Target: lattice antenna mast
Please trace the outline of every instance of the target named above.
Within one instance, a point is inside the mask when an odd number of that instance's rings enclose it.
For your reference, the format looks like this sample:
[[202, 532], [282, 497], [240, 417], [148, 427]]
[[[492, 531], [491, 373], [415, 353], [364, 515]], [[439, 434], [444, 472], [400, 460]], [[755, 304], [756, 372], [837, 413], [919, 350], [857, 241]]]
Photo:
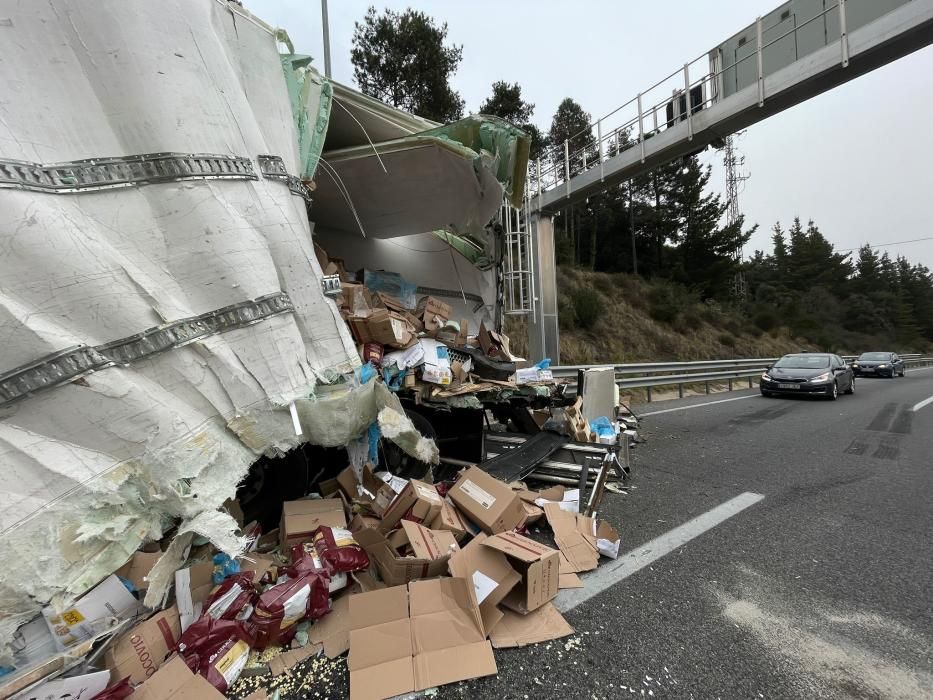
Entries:
[[[745, 163], [745, 157], [736, 149], [735, 141], [745, 132], [741, 132], [729, 136], [725, 139], [723, 163], [726, 169], [727, 207], [727, 224], [732, 225], [739, 221], [741, 214], [738, 202], [738, 196], [744, 182], [749, 179], [750, 175], [742, 170]], [[736, 297], [745, 298], [747, 291], [743, 273], [738, 271], [733, 284], [733, 291]], [[738, 262], [742, 262], [744, 251], [740, 245], [733, 253], [734, 259]]]

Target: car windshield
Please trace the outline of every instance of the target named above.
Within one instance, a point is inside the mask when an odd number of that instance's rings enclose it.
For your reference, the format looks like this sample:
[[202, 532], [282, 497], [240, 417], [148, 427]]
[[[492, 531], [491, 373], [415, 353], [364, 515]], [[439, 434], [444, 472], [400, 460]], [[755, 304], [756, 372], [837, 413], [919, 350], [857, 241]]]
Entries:
[[889, 360], [891, 356], [891, 353], [881, 352], [869, 352], [863, 354], [859, 356], [858, 360], [869, 361], [878, 361]]
[[796, 369], [815, 369], [828, 368], [830, 365], [830, 360], [828, 355], [789, 355], [781, 358], [774, 366], [779, 368]]

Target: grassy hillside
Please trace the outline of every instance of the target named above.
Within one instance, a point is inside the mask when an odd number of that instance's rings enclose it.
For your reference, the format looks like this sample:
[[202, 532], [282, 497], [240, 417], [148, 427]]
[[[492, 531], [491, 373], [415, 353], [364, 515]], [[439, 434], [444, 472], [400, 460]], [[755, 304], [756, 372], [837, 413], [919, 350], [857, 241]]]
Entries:
[[[766, 333], [736, 311], [701, 301], [684, 287], [662, 280], [648, 281], [632, 275], [597, 273], [559, 266], [558, 275], [561, 365], [661, 361], [679, 361], [749, 357], [772, 357], [804, 348], [813, 348], [813, 344], [802, 338], [792, 338], [786, 329], [777, 326]], [[523, 355], [527, 352], [526, 335], [522, 322], [512, 317], [506, 327], [516, 351]]]

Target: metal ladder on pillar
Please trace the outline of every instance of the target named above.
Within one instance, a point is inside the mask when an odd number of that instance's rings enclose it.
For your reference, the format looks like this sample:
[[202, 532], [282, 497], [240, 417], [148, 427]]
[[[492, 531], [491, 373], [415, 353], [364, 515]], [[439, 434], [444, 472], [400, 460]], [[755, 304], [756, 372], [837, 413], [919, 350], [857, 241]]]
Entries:
[[533, 315], [535, 308], [534, 276], [533, 269], [529, 201], [526, 197], [520, 208], [516, 208], [505, 202], [501, 208], [499, 217], [502, 231], [504, 250], [502, 269], [504, 314], [509, 315]]

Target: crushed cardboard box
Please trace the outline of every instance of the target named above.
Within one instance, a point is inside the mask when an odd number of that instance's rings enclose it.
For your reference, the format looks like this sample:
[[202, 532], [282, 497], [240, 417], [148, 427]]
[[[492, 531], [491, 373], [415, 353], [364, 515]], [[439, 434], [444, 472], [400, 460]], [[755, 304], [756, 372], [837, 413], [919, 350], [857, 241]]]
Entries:
[[322, 645], [325, 656], [331, 659], [338, 657], [349, 649], [350, 616], [349, 609], [350, 595], [343, 595], [333, 601], [331, 612], [322, 618], [314, 622], [309, 631], [309, 641], [314, 644]]
[[468, 534], [469, 528], [463, 517], [449, 498], [445, 498], [441, 505], [441, 509], [428, 526], [433, 530], [446, 530], [452, 533], [457, 542], [461, 542]]
[[354, 533], [355, 539], [365, 550], [385, 583], [391, 586], [398, 586], [414, 580], [445, 575], [450, 554], [445, 554], [437, 558], [422, 558], [402, 556], [390, 543], [385, 534], [376, 529], [364, 528]]
[[436, 560], [456, 553], [460, 549], [452, 532], [444, 530], [432, 530], [412, 521], [404, 520], [400, 523], [402, 527], [391, 534], [388, 539], [394, 549], [405, 556], [412, 556], [419, 559]]
[[505, 611], [502, 619], [490, 636], [490, 640], [494, 648], [503, 648], [520, 647], [552, 640], [573, 634], [574, 630], [567, 622], [553, 604], [548, 603], [532, 612], [523, 615], [511, 610]]
[[528, 613], [542, 606], [554, 598], [558, 592], [559, 564], [559, 551], [513, 532], [505, 532], [488, 538], [483, 542], [483, 546], [498, 550], [506, 556], [510, 565], [522, 578], [502, 601], [502, 605], [522, 614]]
[[449, 563], [450, 575], [472, 581], [475, 595], [487, 637], [502, 618], [504, 613], [497, 606], [521, 580], [521, 575], [511, 567], [506, 556], [496, 549], [482, 546], [489, 536], [479, 532], [461, 551], [451, 556]]
[[349, 659], [351, 700], [375, 700], [496, 673], [497, 669], [491, 646], [486, 638], [477, 604], [468, 580], [460, 578], [438, 578], [351, 596], [350, 601], [351, 630]]

